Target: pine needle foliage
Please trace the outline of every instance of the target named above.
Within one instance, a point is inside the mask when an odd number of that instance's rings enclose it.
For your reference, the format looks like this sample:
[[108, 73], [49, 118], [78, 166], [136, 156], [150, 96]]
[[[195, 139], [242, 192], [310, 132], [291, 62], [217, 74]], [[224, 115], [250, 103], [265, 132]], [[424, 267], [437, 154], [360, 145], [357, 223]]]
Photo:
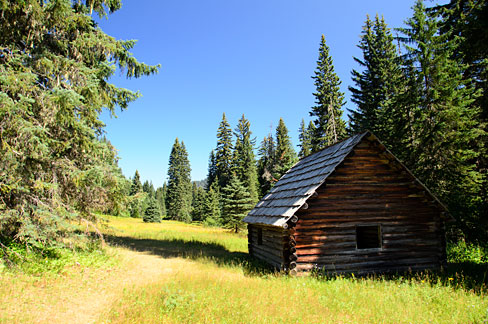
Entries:
[[172, 219], [187, 222], [191, 222], [191, 201], [192, 197], [191, 170], [187, 152], [185, 145], [176, 138], [170, 154], [168, 172], [168, 182], [166, 200], [167, 198], [167, 213], [170, 219]]
[[358, 133], [367, 130], [371, 131], [385, 142], [389, 144], [399, 144], [396, 140], [399, 136], [398, 128], [401, 123], [398, 116], [403, 117], [399, 111], [401, 107], [396, 99], [402, 88], [404, 79], [398, 50], [394, 43], [394, 39], [383, 17], [376, 16], [373, 22], [367, 17], [358, 47], [362, 50], [363, 59], [353, 58], [363, 69], [362, 71], [352, 70], [352, 77], [355, 87], [348, 87], [352, 94], [352, 102], [357, 105], [357, 110], [351, 112], [350, 117], [351, 133]]
[[297, 156], [292, 144], [291, 139], [288, 133], [288, 130], [282, 118], [280, 118], [278, 125], [276, 129], [276, 144], [273, 173], [274, 178], [279, 180], [283, 174], [287, 172], [297, 161]]
[[144, 222], [155, 223], [160, 223], [161, 221], [161, 211], [159, 207], [155, 198], [151, 197], [149, 197], [147, 202], [147, 206], [144, 213], [143, 220]]
[[251, 197], [245, 186], [240, 181], [234, 174], [231, 178], [229, 183], [226, 187], [222, 189], [222, 198], [223, 202], [222, 215], [223, 223], [224, 227], [232, 230], [233, 232], [238, 233], [246, 225], [241, 221], [253, 207], [253, 202]]
[[250, 129], [250, 123], [243, 114], [239, 121], [234, 133], [236, 138], [234, 148], [234, 157], [233, 162], [234, 166], [233, 171], [242, 183], [247, 189], [253, 202], [256, 203], [258, 200], [258, 189], [257, 168], [254, 154], [255, 138], [251, 137], [252, 133]]
[[415, 117], [409, 128], [411, 132], [408, 138], [408, 144], [404, 149], [407, 153], [406, 162], [416, 175], [444, 201], [448, 204], [449, 209], [458, 221], [458, 225], [469, 238], [486, 238], [487, 219], [476, 212], [480, 210], [478, 203], [482, 189], [482, 175], [476, 165], [480, 152], [471, 144], [480, 142], [483, 131], [480, 121], [480, 109], [474, 104], [479, 95], [472, 83], [462, 77], [466, 67], [463, 63], [457, 60], [455, 54], [459, 47], [458, 39], [451, 37], [450, 32], [441, 33], [439, 17], [430, 15], [422, 1], [417, 1], [413, 7], [414, 15], [406, 21], [406, 27], [397, 29], [403, 34], [401, 39], [406, 50], [405, 61], [411, 74], [413, 89], [408, 91], [408, 103], [413, 104]]
[[345, 123], [342, 119], [342, 108], [345, 104], [344, 95], [340, 90], [341, 81], [335, 72], [332, 59], [329, 54], [329, 48], [326, 44], [324, 35], [322, 35], [319, 50], [319, 56], [317, 62], [317, 66], [313, 76], [316, 92], [314, 93], [316, 105], [311, 109], [310, 116], [315, 117], [314, 123], [316, 128], [312, 141], [313, 151], [315, 152], [344, 139], [346, 135], [346, 128]]
[[273, 185], [277, 180], [273, 175], [275, 163], [275, 158], [276, 144], [274, 139], [271, 133], [262, 140], [262, 141], [258, 151], [259, 158], [258, 163], [258, 177], [260, 193], [260, 197], [262, 197], [271, 189]]
[[95, 221], [94, 210], [103, 210], [120, 194], [120, 184], [113, 172], [116, 154], [105, 142], [100, 140], [104, 125], [98, 116], [105, 109], [115, 116], [116, 106], [125, 109], [139, 94], [108, 83], [117, 68], [125, 72], [128, 78], [150, 75], [158, 72], [158, 66], [151, 66], [138, 62], [130, 51], [137, 41], [131, 40], [118, 40], [106, 34], [98, 27], [91, 14], [96, 13], [100, 16], [105, 16], [121, 8], [121, 0], [72, 1], [68, 0], [44, 1], [0, 1], [0, 100], [0, 214], [0, 237], [7, 237], [28, 245], [45, 246], [56, 244], [65, 233], [62, 226], [69, 220]]
[[219, 184], [220, 188], [225, 187], [228, 183], [230, 179], [232, 171], [233, 163], [233, 152], [232, 135], [232, 131], [226, 117], [225, 113], [223, 113], [222, 120], [219, 126], [217, 133], [217, 147], [215, 153], [215, 157], [216, 175], [219, 180]]

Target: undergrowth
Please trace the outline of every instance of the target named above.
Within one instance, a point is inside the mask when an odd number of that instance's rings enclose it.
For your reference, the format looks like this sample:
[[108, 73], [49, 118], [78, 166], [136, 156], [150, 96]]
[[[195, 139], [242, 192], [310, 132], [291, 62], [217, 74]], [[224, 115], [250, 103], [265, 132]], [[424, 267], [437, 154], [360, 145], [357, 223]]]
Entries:
[[2, 257], [0, 261], [0, 271], [19, 271], [26, 274], [39, 275], [46, 273], [60, 274], [68, 267], [73, 266], [96, 267], [109, 267], [113, 265], [117, 262], [113, 255], [104, 248], [99, 240], [88, 237], [81, 236], [67, 244], [62, 244], [52, 247], [33, 247], [15, 242], [11, 241], [3, 240], [1, 247], [1, 251]]

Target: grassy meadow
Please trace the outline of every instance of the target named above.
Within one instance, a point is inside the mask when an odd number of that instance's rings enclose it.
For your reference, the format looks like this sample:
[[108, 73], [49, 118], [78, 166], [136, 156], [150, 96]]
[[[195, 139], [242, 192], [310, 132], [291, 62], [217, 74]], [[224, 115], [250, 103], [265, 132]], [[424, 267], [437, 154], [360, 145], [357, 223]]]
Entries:
[[[86, 258], [71, 258], [60, 271], [42, 272], [38, 274], [3, 272], [0, 283], [0, 322], [66, 322], [65, 316], [73, 315], [71, 322], [119, 323], [486, 323], [488, 319], [488, 296], [485, 281], [487, 264], [452, 264], [444, 274], [412, 274], [357, 278], [353, 276], [324, 277], [310, 276], [292, 277], [269, 270], [262, 264], [250, 259], [247, 254], [247, 239], [245, 234], [236, 235], [221, 229], [164, 220], [161, 224], [148, 224], [139, 219], [107, 217], [107, 226], [104, 231], [108, 245], [97, 258], [98, 262], [91, 262]], [[42, 297], [44, 302], [59, 307], [33, 307]], [[76, 309], [92, 315], [80, 318]], [[90, 306], [83, 305], [84, 299]]]

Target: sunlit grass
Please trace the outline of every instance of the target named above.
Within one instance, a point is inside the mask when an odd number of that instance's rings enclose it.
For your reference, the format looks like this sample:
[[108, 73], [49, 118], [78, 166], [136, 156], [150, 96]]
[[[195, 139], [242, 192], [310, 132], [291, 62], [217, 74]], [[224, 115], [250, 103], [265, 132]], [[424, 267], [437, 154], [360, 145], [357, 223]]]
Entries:
[[[481, 323], [488, 318], [488, 299], [483, 290], [474, 292], [458, 284], [462, 278], [443, 280], [432, 274], [370, 278], [340, 277], [328, 278], [309, 276], [295, 278], [279, 273], [249, 271], [249, 263], [243, 252], [247, 251], [247, 238], [243, 235], [237, 236], [224, 230], [172, 222], [164, 222], [160, 224], [143, 224], [137, 219], [109, 219], [114, 232], [146, 240], [138, 243], [153, 244], [153, 253], [165, 257], [180, 257], [187, 262], [178, 265], [158, 283], [135, 289], [125, 289], [123, 297], [112, 306], [102, 318], [111, 323]], [[241, 253], [230, 263], [221, 260], [232, 259], [236, 252]]]
[[[28, 271], [18, 270], [0, 271], [0, 323], [66, 323], [70, 322], [121, 323], [486, 323], [488, 319], [488, 298], [484, 275], [488, 267], [486, 263], [472, 264], [473, 269], [462, 263], [452, 265], [445, 273], [423, 273], [357, 278], [353, 276], [322, 277], [318, 275], [294, 277], [268, 269], [248, 256], [246, 233], [237, 235], [222, 229], [170, 221], [148, 224], [139, 219], [104, 216], [108, 224], [102, 229], [108, 245], [103, 249], [63, 251], [58, 258], [45, 261], [48, 265], [25, 262]], [[468, 276], [470, 270], [480, 276]]]
[[126, 236], [139, 239], [149, 239], [166, 241], [171, 240], [180, 240], [184, 242], [191, 241], [205, 243], [215, 243], [221, 245], [231, 252], [247, 252], [247, 234], [243, 233], [235, 234], [225, 229], [213, 227], [207, 227], [197, 224], [186, 224], [181, 222], [164, 220], [162, 223], [144, 223], [141, 219], [133, 218], [123, 218], [104, 215], [103, 218], [107, 221], [106, 234], [118, 236]]
[[107, 316], [110, 323], [477, 323], [485, 319], [488, 302], [485, 297], [441, 285], [435, 286], [415, 281], [405, 282], [337, 277], [329, 280], [323, 280], [312, 277], [295, 278], [281, 275], [261, 276], [246, 276], [240, 269], [217, 268], [213, 265], [191, 262], [184, 268], [177, 269], [170, 278], [166, 277], [164, 283], [148, 286], [138, 289], [126, 289], [123, 298], [115, 303]]

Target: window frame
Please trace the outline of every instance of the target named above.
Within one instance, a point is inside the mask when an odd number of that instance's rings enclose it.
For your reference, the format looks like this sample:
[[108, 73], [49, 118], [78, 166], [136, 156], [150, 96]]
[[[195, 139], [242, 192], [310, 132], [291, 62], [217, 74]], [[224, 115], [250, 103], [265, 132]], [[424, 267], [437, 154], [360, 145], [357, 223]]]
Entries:
[[[383, 232], [382, 225], [379, 223], [375, 223], [371, 224], [359, 224], [355, 226], [355, 233], [356, 251], [378, 251], [383, 249]], [[378, 232], [378, 246], [372, 247], [358, 247], [360, 246], [358, 238], [360, 238], [360, 235], [358, 235], [358, 228], [364, 228], [367, 227], [376, 227]], [[365, 244], [360, 244], [363, 245]]]
[[259, 227], [257, 229], [257, 245], [263, 245], [263, 242], [262, 237], [263, 237], [262, 233], [262, 229], [263, 228]]

